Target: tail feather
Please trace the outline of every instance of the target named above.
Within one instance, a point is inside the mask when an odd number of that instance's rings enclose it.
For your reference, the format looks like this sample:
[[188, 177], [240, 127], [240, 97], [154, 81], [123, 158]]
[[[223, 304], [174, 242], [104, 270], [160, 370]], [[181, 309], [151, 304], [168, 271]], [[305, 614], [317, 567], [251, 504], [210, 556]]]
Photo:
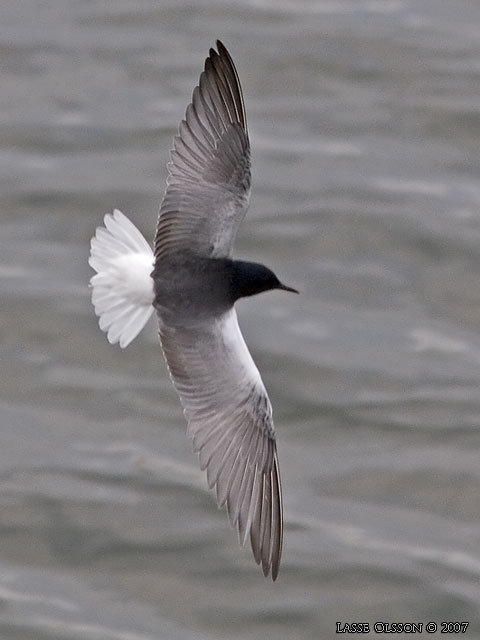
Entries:
[[98, 227], [91, 241], [89, 264], [98, 273], [91, 278], [92, 300], [101, 330], [107, 332], [108, 341], [113, 344], [118, 342], [123, 349], [135, 338], [145, 325], [152, 314], [154, 294], [151, 273], [153, 269], [154, 256], [151, 247], [140, 232], [127, 217], [118, 210], [114, 210], [113, 214], [107, 214], [104, 219], [105, 227]]

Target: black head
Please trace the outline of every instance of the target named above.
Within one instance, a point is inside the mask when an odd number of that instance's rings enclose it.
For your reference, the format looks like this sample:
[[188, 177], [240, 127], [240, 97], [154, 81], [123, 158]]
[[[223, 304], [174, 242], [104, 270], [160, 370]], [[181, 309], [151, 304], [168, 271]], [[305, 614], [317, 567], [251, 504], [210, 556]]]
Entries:
[[244, 297], [261, 293], [269, 290], [278, 289], [298, 293], [298, 291], [281, 283], [273, 272], [264, 265], [256, 263], [240, 261], [233, 261], [233, 271], [231, 283], [231, 289], [234, 300]]

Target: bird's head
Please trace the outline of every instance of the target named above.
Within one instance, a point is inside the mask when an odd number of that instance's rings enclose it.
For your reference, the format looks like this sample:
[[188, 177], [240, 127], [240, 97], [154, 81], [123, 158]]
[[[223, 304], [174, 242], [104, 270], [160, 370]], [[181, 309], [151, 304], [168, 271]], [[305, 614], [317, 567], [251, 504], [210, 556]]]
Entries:
[[242, 261], [234, 261], [233, 277], [231, 282], [233, 298], [236, 300], [242, 297], [250, 296], [271, 290], [277, 289], [296, 293], [300, 293], [295, 289], [283, 284], [271, 270], [262, 264]]

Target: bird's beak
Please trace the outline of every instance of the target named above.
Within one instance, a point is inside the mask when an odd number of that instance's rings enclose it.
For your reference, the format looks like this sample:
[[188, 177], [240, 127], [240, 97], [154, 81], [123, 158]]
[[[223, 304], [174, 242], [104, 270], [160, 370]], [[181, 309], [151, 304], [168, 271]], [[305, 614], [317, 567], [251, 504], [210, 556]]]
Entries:
[[282, 283], [281, 283], [277, 286], [277, 290], [278, 289], [299, 294], [299, 291]]

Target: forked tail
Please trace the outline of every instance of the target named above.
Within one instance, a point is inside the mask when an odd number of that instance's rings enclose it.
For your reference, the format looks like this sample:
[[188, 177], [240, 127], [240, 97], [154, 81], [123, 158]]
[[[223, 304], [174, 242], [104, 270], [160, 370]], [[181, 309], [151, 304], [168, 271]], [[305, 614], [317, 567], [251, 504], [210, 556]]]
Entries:
[[118, 210], [114, 210], [113, 214], [107, 214], [104, 218], [105, 227], [98, 227], [91, 241], [89, 265], [98, 273], [91, 278], [92, 300], [101, 330], [107, 332], [107, 337], [111, 345], [118, 342], [123, 349], [137, 336], [149, 319], [154, 309], [152, 305], [154, 298], [153, 281], [151, 274], [153, 268], [154, 256], [151, 248], [141, 233], [125, 215]]

